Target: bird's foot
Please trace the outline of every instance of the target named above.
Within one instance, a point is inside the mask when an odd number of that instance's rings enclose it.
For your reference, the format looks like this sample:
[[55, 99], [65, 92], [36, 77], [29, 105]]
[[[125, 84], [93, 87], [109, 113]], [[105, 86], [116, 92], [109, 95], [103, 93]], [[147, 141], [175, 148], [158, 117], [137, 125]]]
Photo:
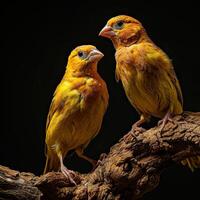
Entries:
[[135, 126], [133, 124], [132, 129], [132, 131], [131, 131], [127, 134], [123, 136], [123, 141], [124, 139], [125, 143], [129, 143], [132, 139], [133, 137], [137, 136], [142, 133], [146, 131], [147, 130], [141, 127]]
[[173, 119], [172, 120], [170, 112], [167, 112], [167, 113], [162, 120], [159, 120], [158, 125], [159, 127], [160, 125], [160, 128], [157, 133], [157, 138], [160, 143], [162, 143], [161, 136], [162, 138], [162, 132], [164, 128], [168, 121], [169, 122], [170, 122], [174, 124], [175, 123]]
[[92, 171], [94, 171], [98, 166], [103, 164], [103, 162], [102, 161], [108, 156], [104, 153], [103, 152], [100, 156], [98, 161], [96, 161], [96, 163], [93, 167]]
[[164, 117], [162, 120], [159, 120], [158, 125], [158, 126], [162, 126], [160, 127], [160, 131], [159, 132], [161, 133], [168, 121], [169, 122], [170, 122], [174, 124], [175, 123], [173, 119], [171, 117], [170, 113], [168, 112]]
[[95, 170], [98, 166], [102, 164], [102, 161], [98, 160], [94, 166], [93, 164], [93, 167], [91, 171], [94, 172], [92, 171], [96, 171]]
[[133, 138], [132, 137], [136, 136], [134, 135], [139, 135], [141, 133], [146, 131], [146, 129], [145, 129], [134, 124], [133, 123], [132, 129], [129, 133], [123, 136], [123, 140], [126, 142], [131, 141], [129, 140]]
[[162, 130], [163, 129], [166, 123], [169, 122], [170, 122], [174, 124], [175, 123], [174, 120], [170, 117], [169, 117], [166, 119], [162, 118], [164, 119], [158, 121], [158, 126], [162, 125], [161, 126]]
[[135, 124], [133, 124], [132, 129], [133, 131], [137, 131], [142, 132], [146, 131], [146, 129], [142, 127], [138, 126]]
[[141, 115], [140, 120], [139, 120], [133, 124], [132, 128], [133, 132], [139, 131], [137, 132], [143, 132], [147, 130], [141, 127], [141, 125], [146, 121], [146, 117], [145, 119], [144, 115]]
[[74, 178], [76, 175], [74, 171], [67, 169], [64, 165], [62, 166], [61, 167], [61, 171], [65, 177], [69, 179], [70, 183], [75, 184], [73, 185], [77, 185], [74, 179]]

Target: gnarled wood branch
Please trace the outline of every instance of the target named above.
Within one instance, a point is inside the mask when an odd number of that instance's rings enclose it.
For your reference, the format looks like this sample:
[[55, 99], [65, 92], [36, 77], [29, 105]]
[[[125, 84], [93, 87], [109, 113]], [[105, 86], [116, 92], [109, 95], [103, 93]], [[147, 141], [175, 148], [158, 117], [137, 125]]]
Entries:
[[72, 185], [60, 172], [52, 172], [38, 177], [30, 173], [18, 172], [2, 166], [0, 168], [0, 199], [27, 199], [31, 200], [39, 199], [48, 200], [81, 199], [104, 199], [108, 200], [113, 199], [138, 199], [144, 194], [154, 189], [159, 183], [160, 175], [163, 169], [166, 168], [174, 162], [179, 162], [185, 158], [200, 155], [200, 113], [185, 112], [180, 116], [174, 116], [174, 123], [168, 122], [160, 135], [159, 133], [160, 127], [158, 126], [146, 131], [142, 129], [132, 130], [127, 134], [116, 144], [112, 147], [108, 155], [101, 156], [98, 167], [93, 172], [86, 174], [82, 174], [76, 173], [76, 177], [73, 178], [78, 182], [76, 186]]

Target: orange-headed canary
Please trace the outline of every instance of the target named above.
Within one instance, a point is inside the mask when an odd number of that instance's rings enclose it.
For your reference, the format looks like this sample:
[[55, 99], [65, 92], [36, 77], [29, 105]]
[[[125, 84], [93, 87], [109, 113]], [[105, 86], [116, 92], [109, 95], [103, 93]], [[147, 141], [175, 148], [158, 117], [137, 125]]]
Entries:
[[[129, 16], [122, 15], [111, 18], [98, 35], [111, 39], [112, 42], [116, 50], [115, 56], [116, 62], [116, 81], [121, 80], [127, 97], [132, 105], [140, 115], [140, 119], [132, 126], [137, 127], [149, 119], [151, 115], [162, 119], [161, 130], [163, 129], [167, 121], [172, 121], [171, 116], [183, 113], [183, 101], [181, 89], [172, 64], [167, 55], [158, 47], [152, 42], [141, 23], [137, 20]], [[196, 166], [200, 166], [200, 157], [191, 160], [187, 159], [187, 162], [191, 169]]]
[[104, 55], [94, 46], [88, 45], [84, 45], [76, 48], [72, 51], [68, 59], [68, 62], [64, 76], [60, 83], [57, 87], [49, 110], [46, 126], [46, 164], [44, 173], [51, 171], [56, 171], [60, 169], [62, 173], [70, 179], [72, 183], [76, 184], [71, 176], [73, 172], [67, 169], [63, 164], [63, 160], [69, 150], [75, 150], [78, 156], [88, 161], [94, 165], [96, 161], [82, 154], [84, 150], [90, 142], [98, 133], [101, 127], [103, 117], [107, 108], [109, 97], [106, 84], [97, 71], [97, 66], [98, 62]]

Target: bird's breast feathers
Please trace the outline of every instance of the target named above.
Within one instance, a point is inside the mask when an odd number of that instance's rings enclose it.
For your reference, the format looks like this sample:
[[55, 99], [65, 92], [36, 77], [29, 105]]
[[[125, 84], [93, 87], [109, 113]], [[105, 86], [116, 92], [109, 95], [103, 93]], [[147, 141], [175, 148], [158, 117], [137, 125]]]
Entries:
[[104, 97], [103, 89], [105, 90], [107, 88], [102, 88], [102, 85], [96, 80], [92, 78], [86, 78], [82, 79], [78, 78], [78, 79], [69, 80], [65, 80], [61, 82], [56, 91], [49, 113], [47, 129], [46, 143], [52, 146], [56, 141], [61, 140], [65, 142], [68, 147], [72, 149], [79, 145], [88, 143], [87, 142], [97, 134], [102, 122], [103, 116], [106, 110], [108, 101]]
[[74, 100], [78, 99], [80, 102], [79, 101], [80, 110], [83, 111], [89, 107], [93, 106], [91, 105], [97, 103], [97, 100], [102, 98], [103, 100], [104, 96], [104, 90], [107, 88], [103, 88], [103, 87], [102, 83], [92, 78], [88, 78], [82, 78], [79, 80], [74, 80], [71, 82], [66, 81], [66, 82], [62, 83], [66, 85], [66, 89], [63, 89], [63, 94], [65, 97], [65, 93], [69, 98], [72, 97], [73, 97]]
[[[178, 96], [180, 92], [177, 85], [179, 85], [175, 75], [172, 77], [176, 79], [177, 84], [173, 81], [170, 75], [170, 71], [173, 71], [173, 67], [169, 59], [165, 53], [153, 44], [147, 43], [145, 44], [141, 44], [133, 45], [129, 47], [125, 47], [117, 50], [116, 55], [116, 60], [117, 64], [116, 69], [116, 73], [121, 80], [127, 96], [134, 107], [136, 107], [144, 113], [150, 113], [156, 116], [160, 117], [163, 113], [169, 106], [174, 107], [179, 107]], [[174, 105], [172, 105], [172, 101]]]

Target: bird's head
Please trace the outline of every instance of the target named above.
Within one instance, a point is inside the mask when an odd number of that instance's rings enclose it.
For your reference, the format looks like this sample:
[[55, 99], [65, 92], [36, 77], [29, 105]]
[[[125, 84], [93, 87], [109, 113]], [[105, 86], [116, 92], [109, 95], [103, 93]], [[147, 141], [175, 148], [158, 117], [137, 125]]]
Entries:
[[73, 50], [72, 51], [68, 59], [67, 70], [69, 72], [73, 73], [86, 75], [86, 74], [91, 72], [93, 71], [97, 71], [97, 64], [100, 59], [104, 56], [95, 46], [89, 45], [83, 45], [77, 47]]
[[136, 43], [140, 43], [139, 42], [147, 37], [146, 33], [141, 23], [137, 20], [129, 16], [124, 15], [121, 15], [114, 17], [109, 20], [108, 21], [105, 27], [100, 31], [99, 35], [103, 37], [105, 37], [111, 39], [116, 49], [117, 48], [121, 46], [129, 46]]

